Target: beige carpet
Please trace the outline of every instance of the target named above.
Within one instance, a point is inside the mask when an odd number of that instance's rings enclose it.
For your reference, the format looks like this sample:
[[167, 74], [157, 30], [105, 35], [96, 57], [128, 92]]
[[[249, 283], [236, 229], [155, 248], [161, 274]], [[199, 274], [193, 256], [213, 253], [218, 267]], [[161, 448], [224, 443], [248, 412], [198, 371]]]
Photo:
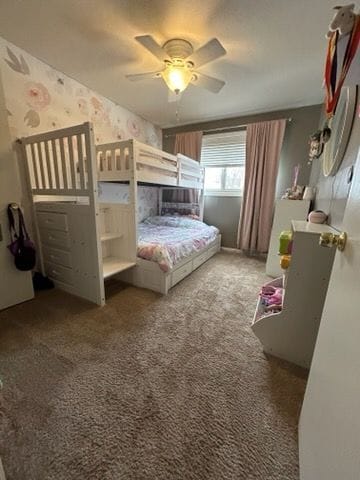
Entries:
[[0, 376], [4, 384], [0, 396], [0, 452], [8, 480], [236, 480], [298, 480], [297, 422], [305, 385], [305, 372], [272, 358], [266, 358], [250, 327], [259, 287], [266, 279], [262, 262], [233, 253], [220, 253], [179, 284], [165, 297], [133, 287], [110, 286], [107, 307], [100, 308], [56, 290], [44, 292], [34, 300], [0, 313]]

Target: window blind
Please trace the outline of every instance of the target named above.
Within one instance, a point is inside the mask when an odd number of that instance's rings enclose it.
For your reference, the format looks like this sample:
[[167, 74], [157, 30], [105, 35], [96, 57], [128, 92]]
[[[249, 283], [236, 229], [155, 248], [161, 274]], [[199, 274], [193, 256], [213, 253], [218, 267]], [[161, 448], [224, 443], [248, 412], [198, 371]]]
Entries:
[[201, 165], [205, 167], [216, 166], [220, 167], [225, 166], [241, 166], [245, 165], [246, 147], [246, 130], [239, 131], [204, 135], [202, 140]]

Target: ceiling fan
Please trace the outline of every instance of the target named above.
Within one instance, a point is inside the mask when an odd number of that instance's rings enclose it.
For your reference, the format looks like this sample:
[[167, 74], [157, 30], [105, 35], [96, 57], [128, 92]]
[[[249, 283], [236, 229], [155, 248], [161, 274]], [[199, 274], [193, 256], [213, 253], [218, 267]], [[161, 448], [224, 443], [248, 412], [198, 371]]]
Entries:
[[215, 38], [211, 40], [194, 52], [192, 44], [184, 39], [177, 38], [168, 40], [162, 47], [149, 35], [135, 36], [137, 41], [163, 63], [163, 67], [157, 71], [153, 72], [125, 75], [130, 81], [137, 81], [162, 78], [165, 82], [170, 90], [173, 94], [169, 96], [169, 101], [177, 100], [182, 92], [187, 88], [190, 83], [208, 90], [214, 93], [218, 93], [226, 83], [224, 81], [208, 76], [197, 71], [198, 68], [226, 54], [226, 51], [219, 41]]

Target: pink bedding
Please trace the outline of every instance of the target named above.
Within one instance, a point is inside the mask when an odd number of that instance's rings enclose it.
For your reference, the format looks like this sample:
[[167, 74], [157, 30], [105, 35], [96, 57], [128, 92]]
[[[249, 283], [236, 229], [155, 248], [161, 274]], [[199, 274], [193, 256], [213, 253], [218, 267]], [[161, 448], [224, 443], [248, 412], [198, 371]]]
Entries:
[[150, 217], [138, 225], [138, 240], [137, 255], [141, 258], [157, 262], [162, 270], [166, 272], [184, 258], [200, 250], [212, 242], [220, 231], [215, 227], [209, 226], [202, 222], [191, 218], [178, 216], [174, 217], [167, 216], [159, 217]]

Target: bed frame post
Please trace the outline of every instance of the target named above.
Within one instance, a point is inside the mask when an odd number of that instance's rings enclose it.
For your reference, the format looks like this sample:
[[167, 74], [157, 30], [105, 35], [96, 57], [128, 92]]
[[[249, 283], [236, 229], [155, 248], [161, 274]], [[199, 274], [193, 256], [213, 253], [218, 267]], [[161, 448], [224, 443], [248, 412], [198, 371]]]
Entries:
[[200, 220], [203, 221], [204, 211], [204, 188], [202, 188], [199, 193], [199, 200]]
[[105, 292], [103, 274], [102, 253], [102, 249], [100, 235], [100, 212], [98, 198], [97, 166], [97, 161], [96, 150], [94, 140], [94, 136], [93, 125], [89, 122], [85, 122], [84, 125], [85, 140], [86, 156], [88, 159], [88, 181], [89, 199], [90, 207], [93, 213], [94, 223], [96, 235], [96, 248], [98, 269], [99, 293], [99, 297], [96, 302], [101, 306], [105, 305]]
[[158, 207], [158, 215], [161, 216], [162, 209], [163, 197], [163, 189], [161, 186], [159, 189]]
[[30, 206], [31, 209], [32, 223], [34, 229], [35, 237], [35, 242], [37, 249], [39, 253], [39, 264], [41, 273], [44, 277], [46, 275], [45, 271], [40, 233], [37, 220], [36, 219], [36, 212], [32, 189], [32, 187], [29, 169], [28, 160], [26, 152], [26, 145], [23, 137], [15, 143], [17, 152], [18, 154], [18, 158], [22, 158], [24, 164], [20, 166], [24, 168], [26, 180], [26, 191]]
[[130, 154], [130, 165], [131, 173], [129, 185], [129, 194], [130, 192], [129, 198], [131, 206], [132, 212], [132, 227], [134, 230], [135, 244], [136, 246], [138, 242], [137, 233], [138, 208], [137, 203], [137, 162], [138, 148], [135, 140], [132, 143], [132, 148]]

